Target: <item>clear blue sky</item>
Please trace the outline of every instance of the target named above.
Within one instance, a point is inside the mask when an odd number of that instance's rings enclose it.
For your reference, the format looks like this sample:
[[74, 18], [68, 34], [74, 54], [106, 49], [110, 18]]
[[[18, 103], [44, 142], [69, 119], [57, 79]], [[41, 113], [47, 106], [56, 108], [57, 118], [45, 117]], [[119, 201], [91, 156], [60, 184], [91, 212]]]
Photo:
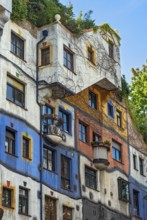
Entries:
[[95, 19], [95, 24], [99, 25], [103, 23], [109, 23], [112, 28], [118, 30], [122, 40], [121, 41], [120, 53], [121, 57], [121, 70], [122, 74], [125, 74], [127, 80], [129, 83], [132, 75], [131, 68], [142, 67], [142, 64], [145, 64], [147, 57], [147, 0], [69, 0], [60, 0], [61, 3], [65, 5], [69, 5], [69, 2], [73, 3], [75, 16], [78, 16], [81, 9], [84, 13], [91, 9], [93, 12], [92, 19]]

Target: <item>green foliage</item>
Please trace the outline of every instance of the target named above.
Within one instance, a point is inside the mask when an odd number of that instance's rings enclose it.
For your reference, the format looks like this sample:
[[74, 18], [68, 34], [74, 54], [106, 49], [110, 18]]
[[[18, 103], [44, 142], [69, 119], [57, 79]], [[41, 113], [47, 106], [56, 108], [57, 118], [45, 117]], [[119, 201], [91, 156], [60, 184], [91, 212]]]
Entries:
[[108, 33], [106, 32], [108, 32], [112, 38], [113, 40], [113, 34], [115, 36], [117, 40], [119, 45], [120, 45], [120, 41], [121, 39], [117, 32], [113, 29], [112, 29], [108, 23], [105, 23], [100, 26], [101, 31]]
[[83, 29], [88, 29], [96, 26], [95, 25], [94, 20], [91, 19], [92, 12], [90, 9], [86, 14], [85, 12], [84, 17], [81, 11], [80, 14], [78, 18], [76, 19], [73, 12], [73, 5], [71, 4], [67, 7], [59, 2], [58, 0], [13, 0], [13, 9], [11, 18], [15, 21], [26, 19], [31, 22], [32, 25], [39, 27], [44, 25], [49, 24], [54, 22], [54, 18], [56, 14], [60, 14], [61, 16], [61, 20], [62, 24], [68, 28], [71, 32], [79, 34], [82, 33]]
[[27, 1], [25, 0], [13, 0], [12, 9], [13, 12], [11, 16], [11, 19], [15, 21], [20, 21], [26, 18], [27, 14]]
[[117, 96], [120, 101], [122, 101], [124, 98], [126, 101], [126, 98], [127, 100], [130, 93], [130, 90], [129, 85], [126, 80], [125, 75], [122, 75], [121, 80], [122, 90], [118, 92], [117, 91]]
[[130, 88], [130, 96], [129, 103], [131, 112], [136, 126], [143, 136], [146, 143], [147, 143], [147, 65], [143, 65], [141, 70], [137, 68], [138, 69], [132, 69], [133, 76], [131, 81]]

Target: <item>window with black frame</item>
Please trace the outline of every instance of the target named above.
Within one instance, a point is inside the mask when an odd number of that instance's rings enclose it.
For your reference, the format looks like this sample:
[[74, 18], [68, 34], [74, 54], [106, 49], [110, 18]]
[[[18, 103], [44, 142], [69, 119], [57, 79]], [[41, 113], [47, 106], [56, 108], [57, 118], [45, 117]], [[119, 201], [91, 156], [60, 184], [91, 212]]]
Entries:
[[45, 146], [43, 148], [43, 168], [48, 170], [51, 171], [55, 171], [55, 151], [54, 151], [49, 148]]
[[90, 91], [89, 92], [89, 106], [94, 109], [97, 109], [97, 95], [94, 93]]
[[118, 110], [116, 110], [116, 114], [117, 124], [119, 127], [122, 127], [122, 113]]
[[140, 214], [139, 200], [139, 191], [133, 189], [133, 201], [134, 211], [134, 215], [139, 216]]
[[62, 130], [68, 133], [71, 133], [71, 114], [70, 114], [66, 111], [60, 108], [59, 111], [59, 117], [62, 118], [63, 118], [63, 124], [61, 126]]
[[[50, 124], [51, 126], [53, 123], [53, 119], [51, 118], [47, 118], [49, 119], [45, 119], [44, 122], [44, 126], [43, 130], [44, 128], [44, 132], [48, 132], [48, 128]], [[45, 105], [44, 108], [43, 112], [44, 110], [44, 114], [52, 115], [54, 113], [54, 109], [51, 107], [47, 105]]]
[[23, 107], [25, 106], [25, 88], [24, 84], [21, 83], [12, 77], [8, 75], [7, 78], [7, 99], [20, 106]]
[[139, 158], [139, 162], [140, 172], [141, 175], [144, 175], [144, 160], [141, 158]]
[[22, 156], [27, 159], [30, 159], [30, 149], [31, 145], [30, 147], [30, 141], [32, 141], [28, 138], [24, 136], [23, 137], [23, 141], [22, 152]]
[[13, 53], [17, 56], [22, 59], [24, 59], [24, 40], [19, 37], [17, 37], [19, 36], [13, 33], [15, 32], [11, 32], [11, 52]]
[[61, 184], [62, 188], [69, 190], [71, 189], [71, 182], [70, 178], [71, 174], [71, 169], [70, 171], [71, 167], [71, 159], [63, 155], [61, 157]]
[[29, 200], [29, 190], [25, 188], [21, 187], [19, 187], [19, 214], [29, 215], [28, 214]]
[[15, 155], [15, 132], [14, 131], [7, 128], [6, 129], [5, 145], [5, 152], [10, 154]]
[[97, 184], [96, 175], [96, 171], [95, 170], [90, 168], [86, 166], [85, 169], [85, 184], [86, 186], [95, 190], [97, 189]]
[[127, 202], [129, 201], [129, 182], [128, 182], [125, 180], [119, 177], [118, 180], [118, 188], [119, 200], [121, 200]]

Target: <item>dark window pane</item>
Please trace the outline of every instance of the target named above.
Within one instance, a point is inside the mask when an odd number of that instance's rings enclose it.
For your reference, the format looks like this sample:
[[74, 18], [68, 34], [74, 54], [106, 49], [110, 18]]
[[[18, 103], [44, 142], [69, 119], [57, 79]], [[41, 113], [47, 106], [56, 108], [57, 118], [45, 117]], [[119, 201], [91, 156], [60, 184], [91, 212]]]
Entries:
[[7, 188], [3, 188], [2, 201], [2, 205], [4, 206], [11, 207], [11, 203], [13, 202], [11, 202], [12, 198], [11, 199], [12, 194], [11, 196], [12, 190]]
[[87, 187], [94, 189], [96, 189], [96, 171], [87, 167], [85, 167], [85, 180], [86, 182], [85, 183]]
[[69, 70], [74, 71], [73, 64], [73, 54], [68, 48], [64, 47], [64, 63], [63, 61], [65, 68], [66, 66]]
[[71, 167], [70, 163], [71, 163], [69, 158], [65, 156], [62, 155], [61, 158], [61, 183], [62, 187], [66, 189], [70, 189], [71, 185], [70, 187], [70, 174], [71, 176], [70, 169], [70, 165]]
[[10, 130], [6, 129], [5, 145], [5, 151], [10, 154], [15, 155], [15, 132], [14, 132]]
[[11, 35], [11, 51], [20, 58], [23, 59], [24, 59], [24, 41], [12, 32]]
[[41, 65], [46, 65], [50, 64], [50, 48], [48, 47], [41, 50]]
[[20, 187], [19, 190], [19, 212], [20, 214], [24, 214], [28, 215], [29, 200], [27, 199], [29, 199], [28, 196], [28, 190]]

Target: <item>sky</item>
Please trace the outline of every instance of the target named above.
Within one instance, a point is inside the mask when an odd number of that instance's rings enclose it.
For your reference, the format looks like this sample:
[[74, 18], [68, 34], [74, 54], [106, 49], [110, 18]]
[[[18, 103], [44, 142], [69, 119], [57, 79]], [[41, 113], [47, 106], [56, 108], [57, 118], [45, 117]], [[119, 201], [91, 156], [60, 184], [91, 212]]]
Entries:
[[80, 11], [83, 11], [83, 14], [91, 10], [93, 11], [92, 18], [94, 20], [97, 26], [104, 23], [108, 23], [112, 28], [117, 30], [121, 38], [120, 54], [121, 60], [121, 73], [125, 75], [128, 83], [130, 83], [131, 77], [132, 75], [131, 68], [140, 68], [146, 63], [147, 55], [147, 0], [60, 0], [61, 3], [68, 6], [70, 2], [73, 4], [73, 9], [76, 18], [79, 15]]

